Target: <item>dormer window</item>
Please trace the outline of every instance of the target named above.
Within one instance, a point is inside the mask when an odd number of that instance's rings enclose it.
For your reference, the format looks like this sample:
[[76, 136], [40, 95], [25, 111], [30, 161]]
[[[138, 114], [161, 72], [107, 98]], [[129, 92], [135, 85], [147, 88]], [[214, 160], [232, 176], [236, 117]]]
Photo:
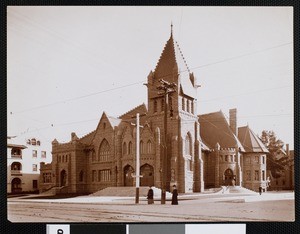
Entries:
[[37, 144], [39, 147], [41, 143], [38, 139]]

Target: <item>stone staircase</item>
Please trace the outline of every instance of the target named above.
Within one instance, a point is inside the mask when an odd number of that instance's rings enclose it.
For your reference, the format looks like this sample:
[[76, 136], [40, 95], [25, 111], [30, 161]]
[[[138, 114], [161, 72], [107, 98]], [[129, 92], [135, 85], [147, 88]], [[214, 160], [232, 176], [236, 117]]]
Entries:
[[44, 195], [54, 195], [68, 192], [65, 190], [67, 190], [67, 186], [62, 186], [60, 187], [52, 187], [49, 189], [39, 194]]
[[227, 193], [234, 194], [256, 194], [258, 193], [251, 190], [246, 188], [245, 188], [241, 186], [222, 186], [221, 194], [222, 193], [224, 193], [229, 194]]
[[[107, 188], [100, 190], [90, 195], [91, 196], [105, 196], [109, 197], [110, 196], [129, 197], [135, 197], [136, 195], [136, 187], [107, 187]], [[146, 199], [149, 188], [150, 187], [140, 187], [139, 190], [139, 197], [145, 197]], [[154, 194], [154, 198], [160, 198], [161, 196], [161, 189], [154, 187], [152, 187]], [[166, 192], [166, 198], [171, 198], [172, 196], [173, 195], [169, 192]]]

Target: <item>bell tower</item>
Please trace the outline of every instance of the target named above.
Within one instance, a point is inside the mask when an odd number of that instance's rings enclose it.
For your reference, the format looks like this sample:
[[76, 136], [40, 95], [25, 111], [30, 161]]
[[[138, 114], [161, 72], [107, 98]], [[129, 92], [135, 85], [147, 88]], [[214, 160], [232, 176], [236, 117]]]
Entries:
[[[199, 191], [202, 186], [200, 181], [203, 177], [200, 172], [201, 168], [200, 164], [201, 150], [199, 149], [200, 143], [200, 139], [199, 124], [197, 114], [196, 102], [197, 98], [197, 88], [195, 76], [190, 71], [182, 52], [178, 44], [174, 39], [173, 32], [173, 26], [171, 23], [171, 31], [170, 36], [164, 47], [154, 71], [150, 71], [147, 81], [148, 95], [148, 115], [152, 123], [152, 127], [161, 129], [162, 137], [165, 133], [165, 125], [167, 126], [166, 133], [166, 142], [167, 153], [166, 162], [167, 166], [166, 181], [166, 185], [167, 191], [171, 191], [171, 187], [175, 184], [178, 188], [179, 192], [186, 192]], [[165, 91], [170, 87], [168, 95], [162, 95], [161, 88]], [[163, 160], [166, 160], [161, 158], [161, 165], [164, 165]], [[163, 99], [167, 97], [167, 102]], [[165, 146], [162, 146], [163, 151]], [[165, 155], [163, 152], [161, 155]]]

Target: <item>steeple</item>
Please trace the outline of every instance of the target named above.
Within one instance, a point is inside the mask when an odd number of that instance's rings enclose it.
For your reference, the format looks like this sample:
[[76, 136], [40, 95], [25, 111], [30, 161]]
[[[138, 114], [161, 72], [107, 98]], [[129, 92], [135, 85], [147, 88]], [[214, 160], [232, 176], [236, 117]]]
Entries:
[[171, 22], [171, 32], [170, 37], [166, 43], [158, 62], [154, 72], [154, 76], [158, 79], [162, 78], [171, 82], [177, 82], [178, 76], [178, 74], [184, 72], [188, 74], [188, 76], [190, 72], [182, 53], [178, 44], [174, 39], [173, 34], [173, 25]]
[[151, 71], [148, 77], [147, 88], [148, 86], [148, 102], [149, 110], [151, 109], [156, 110], [158, 103], [162, 101], [157, 99], [160, 97], [157, 91], [157, 87], [160, 83], [159, 80], [162, 79], [168, 82], [177, 84], [177, 92], [172, 94], [173, 110], [182, 106], [181, 103], [184, 96], [184, 100], [187, 104], [187, 109], [193, 109], [192, 113], [194, 110], [195, 102], [196, 98], [196, 80], [193, 75], [190, 71], [184, 58], [180, 48], [177, 42], [175, 41], [173, 33], [173, 23], [171, 22], [171, 27], [170, 36], [165, 45], [155, 68], [153, 72]]

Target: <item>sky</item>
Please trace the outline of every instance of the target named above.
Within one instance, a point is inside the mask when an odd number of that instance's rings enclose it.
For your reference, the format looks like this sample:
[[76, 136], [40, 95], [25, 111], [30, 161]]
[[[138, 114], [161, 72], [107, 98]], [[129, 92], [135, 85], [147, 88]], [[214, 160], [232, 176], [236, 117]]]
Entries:
[[55, 138], [60, 142], [70, 142], [72, 131], [81, 137], [96, 129], [98, 123], [104, 110], [110, 116], [117, 117], [143, 103], [147, 104], [147, 90], [144, 84], [150, 71], [154, 70], [166, 42], [169, 38], [172, 24], [174, 38], [178, 43], [189, 67], [196, 77], [198, 85], [197, 106], [198, 114], [205, 114], [221, 110], [229, 117], [229, 109], [237, 108], [238, 127], [248, 125], [259, 136], [263, 130], [273, 130], [279, 139], [290, 145], [290, 149], [294, 149], [293, 23], [293, 7], [158, 7], [76, 6], [72, 7], [54, 6], [10, 6], [7, 10], [7, 100], [8, 135], [20, 138], [35, 137], [50, 145]]

